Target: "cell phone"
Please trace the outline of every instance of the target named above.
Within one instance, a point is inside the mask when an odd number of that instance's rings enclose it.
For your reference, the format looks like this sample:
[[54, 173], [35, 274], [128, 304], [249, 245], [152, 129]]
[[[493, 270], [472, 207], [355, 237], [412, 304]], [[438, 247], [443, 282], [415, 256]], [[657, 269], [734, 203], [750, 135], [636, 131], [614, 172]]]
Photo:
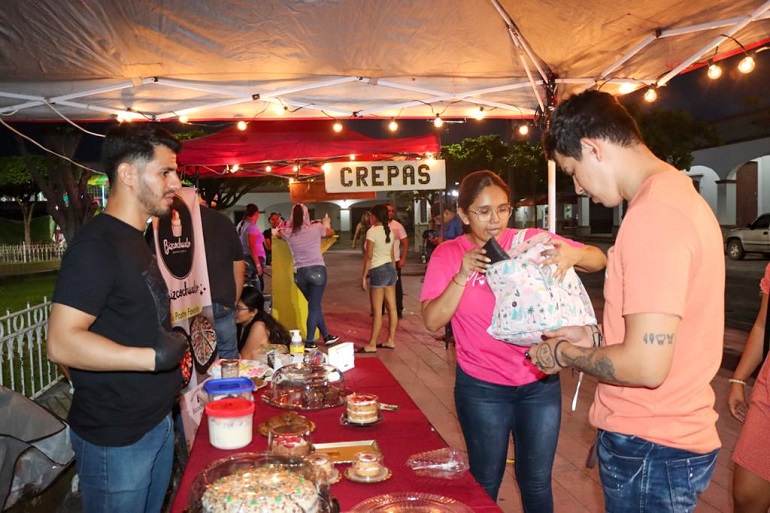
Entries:
[[491, 259], [491, 263], [494, 263], [511, 258], [499, 244], [493, 236], [484, 244], [483, 248], [486, 251], [485, 255]]

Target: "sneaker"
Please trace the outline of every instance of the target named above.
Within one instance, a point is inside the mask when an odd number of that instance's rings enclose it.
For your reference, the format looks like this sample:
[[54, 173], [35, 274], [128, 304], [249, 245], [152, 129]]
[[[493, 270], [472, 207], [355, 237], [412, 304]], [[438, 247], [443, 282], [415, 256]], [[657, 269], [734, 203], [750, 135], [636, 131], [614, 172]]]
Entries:
[[326, 345], [331, 345], [339, 341], [339, 337], [334, 335], [329, 334], [323, 338]]
[[318, 347], [315, 341], [308, 341], [306, 342], [305, 343], [305, 349], [315, 349]]

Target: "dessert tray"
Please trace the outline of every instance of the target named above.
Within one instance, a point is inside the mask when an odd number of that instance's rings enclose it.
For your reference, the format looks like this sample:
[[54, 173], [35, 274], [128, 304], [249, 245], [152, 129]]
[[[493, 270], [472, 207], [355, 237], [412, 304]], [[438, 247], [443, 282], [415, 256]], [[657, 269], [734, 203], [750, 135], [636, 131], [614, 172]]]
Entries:
[[[267, 364], [254, 360], [239, 360], [239, 364], [238, 368], [240, 377], [257, 378], [263, 378], [272, 373], [272, 369]], [[216, 360], [207, 371], [208, 375], [213, 378], [221, 378], [221, 367], [220, 360]], [[265, 386], [264, 381], [261, 386]]]
[[431, 494], [412, 492], [386, 494], [373, 497], [354, 506], [350, 513], [474, 513], [471, 508], [451, 498]]
[[[391, 472], [386, 466], [381, 466], [378, 474], [370, 476], [359, 475], [351, 466], [346, 469], [344, 474], [347, 479], [355, 482], [364, 483], [378, 483], [386, 480], [391, 477]], [[370, 509], [365, 511], [371, 511]]]
[[359, 441], [342, 442], [328, 443], [313, 444], [314, 452], [327, 454], [333, 464], [348, 463], [352, 463], [357, 453], [364, 451], [368, 451], [381, 454], [381, 450], [375, 440], [363, 440]]

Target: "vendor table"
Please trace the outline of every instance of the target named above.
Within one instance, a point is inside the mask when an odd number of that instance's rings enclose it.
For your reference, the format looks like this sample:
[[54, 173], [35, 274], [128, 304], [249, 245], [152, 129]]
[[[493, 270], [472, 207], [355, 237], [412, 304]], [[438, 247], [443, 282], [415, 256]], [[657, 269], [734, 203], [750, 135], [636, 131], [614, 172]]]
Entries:
[[[460, 479], [449, 480], [417, 476], [405, 463], [412, 454], [446, 447], [446, 444], [431, 426], [425, 416], [378, 358], [357, 358], [355, 368], [345, 372], [346, 386], [354, 392], [377, 394], [383, 403], [400, 405], [398, 411], [383, 411], [383, 422], [367, 427], [341, 426], [340, 417], [344, 412], [344, 407], [298, 412], [315, 422], [316, 430], [312, 433], [313, 443], [325, 443], [376, 440], [383, 456], [383, 463], [392, 471], [392, 477], [380, 483], [356, 483], [343, 478], [331, 487], [331, 493], [339, 502], [343, 512], [370, 497], [393, 492], [420, 492], [444, 496], [460, 501], [477, 512], [497, 512], [502, 511], [467, 471]], [[287, 411], [266, 404], [260, 397], [264, 389], [255, 393], [256, 409], [254, 416], [254, 431], [252, 443], [242, 449], [230, 451], [215, 449], [209, 442], [208, 422], [205, 416], [197, 433], [194, 445], [172, 506], [172, 513], [186, 511], [192, 479], [212, 461], [242, 452], [264, 452], [267, 448], [267, 439], [258, 433], [257, 426], [269, 418]], [[337, 467], [342, 473], [348, 466], [338, 463]]]

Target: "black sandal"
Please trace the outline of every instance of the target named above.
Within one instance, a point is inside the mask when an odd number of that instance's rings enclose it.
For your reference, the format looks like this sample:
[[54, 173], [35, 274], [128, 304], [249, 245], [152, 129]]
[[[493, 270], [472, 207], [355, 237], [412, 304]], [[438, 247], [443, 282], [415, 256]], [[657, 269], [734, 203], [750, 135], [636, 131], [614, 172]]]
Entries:
[[361, 347], [355, 351], [358, 354], [376, 354], [377, 351], [367, 351], [365, 347]]

